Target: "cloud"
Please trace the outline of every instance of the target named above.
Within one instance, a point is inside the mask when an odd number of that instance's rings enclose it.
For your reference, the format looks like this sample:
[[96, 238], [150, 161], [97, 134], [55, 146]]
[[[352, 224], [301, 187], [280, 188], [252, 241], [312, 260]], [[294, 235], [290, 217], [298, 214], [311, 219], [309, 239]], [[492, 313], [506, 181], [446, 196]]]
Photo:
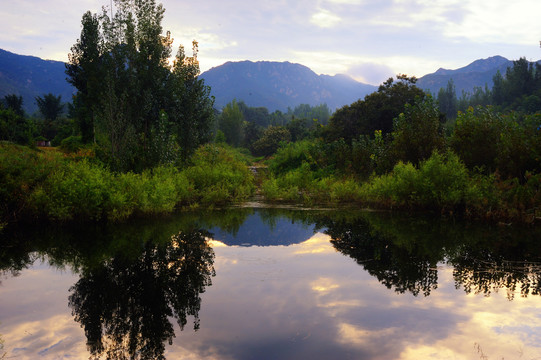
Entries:
[[324, 28], [331, 28], [335, 26], [340, 23], [342, 19], [338, 16], [334, 14], [327, 10], [321, 9], [316, 14], [312, 15], [310, 22], [316, 25], [317, 26]]
[[382, 83], [387, 79], [396, 75], [392, 68], [380, 62], [379, 63], [371, 62], [367, 62], [356, 65], [351, 66], [347, 71], [348, 75], [361, 82], [370, 84], [374, 85], [378, 85]]

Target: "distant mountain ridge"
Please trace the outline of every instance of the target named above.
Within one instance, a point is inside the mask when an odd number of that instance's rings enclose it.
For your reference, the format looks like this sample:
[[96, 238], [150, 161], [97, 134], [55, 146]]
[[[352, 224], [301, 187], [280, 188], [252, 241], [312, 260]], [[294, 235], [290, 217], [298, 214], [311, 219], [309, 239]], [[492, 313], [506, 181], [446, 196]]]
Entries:
[[52, 93], [56, 96], [61, 95], [63, 102], [71, 102], [75, 90], [66, 80], [65, 67], [65, 63], [60, 61], [45, 60], [32, 56], [19, 55], [0, 49], [0, 99], [9, 94], [15, 94], [23, 97], [23, 108], [28, 115], [32, 115], [38, 108], [34, 97], [41, 96], [48, 93]]
[[[263, 106], [268, 108], [271, 112], [277, 109], [283, 111], [301, 104], [319, 105], [325, 103], [333, 110], [352, 103], [377, 90], [376, 86], [360, 83], [346, 75], [318, 75], [306, 66], [289, 62], [251, 61], [229, 62], [204, 72], [200, 75], [211, 88], [211, 93], [216, 99], [215, 106], [220, 109], [233, 99], [242, 100], [248, 105], [256, 107]], [[23, 106], [27, 114], [31, 115], [38, 109], [34, 98], [49, 93], [61, 95], [64, 102], [70, 102], [75, 90], [66, 80], [65, 63], [59, 61], [43, 60], [38, 57], [19, 55], [0, 49], [0, 99], [9, 93], [23, 96]], [[493, 86], [492, 79], [498, 70], [504, 75], [508, 67], [513, 66], [513, 62], [501, 56], [495, 56], [485, 59], [479, 59], [466, 66], [455, 70], [439, 69], [418, 79], [417, 86], [434, 94], [447, 85], [448, 81], [452, 78], [456, 88], [457, 97], [461, 95], [462, 91], [472, 92], [475, 87]]]
[[215, 107], [221, 108], [234, 99], [242, 100], [249, 106], [265, 106], [271, 111], [277, 110], [286, 111], [288, 107], [293, 108], [300, 104], [318, 105], [326, 103], [332, 110], [353, 102], [376, 90], [376, 86], [360, 83], [345, 75], [318, 75], [306, 66], [289, 62], [251, 61], [241, 61], [239, 62], [228, 62], [222, 65], [211, 69], [201, 74], [206, 84], [211, 86], [211, 94], [216, 97]]
[[493, 77], [499, 70], [502, 75], [505, 75], [507, 68], [513, 66], [513, 61], [507, 59], [501, 56], [494, 56], [486, 59], [480, 59], [475, 61], [464, 67], [454, 70], [449, 70], [441, 68], [432, 74], [428, 74], [418, 79], [417, 84], [422, 89], [427, 90], [436, 95], [440, 88], [445, 88], [452, 77], [455, 86], [457, 96], [460, 97], [463, 91], [472, 93], [474, 87], [480, 87], [484, 88], [486, 84], [490, 90], [493, 85]]

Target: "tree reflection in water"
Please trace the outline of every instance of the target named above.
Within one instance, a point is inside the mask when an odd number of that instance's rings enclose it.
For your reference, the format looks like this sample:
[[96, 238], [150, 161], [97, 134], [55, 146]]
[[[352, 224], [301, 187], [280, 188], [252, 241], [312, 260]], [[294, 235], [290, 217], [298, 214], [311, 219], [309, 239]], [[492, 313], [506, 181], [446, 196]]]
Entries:
[[342, 253], [351, 257], [369, 273], [388, 288], [400, 293], [409, 292], [416, 296], [420, 293], [427, 297], [433, 289], [437, 288], [438, 273], [436, 267], [439, 260], [424, 253], [415, 245], [411, 247], [403, 247], [397, 246], [382, 234], [372, 231], [370, 223], [361, 219], [353, 223], [333, 222], [327, 225], [327, 234], [331, 236], [331, 242], [336, 249]]
[[80, 280], [70, 289], [69, 305], [75, 318], [84, 329], [87, 339], [87, 345], [92, 356], [96, 358], [106, 355], [107, 359], [164, 359], [165, 341], [171, 344], [174, 336], [173, 325], [169, 319], [174, 316], [182, 330], [187, 323], [187, 316], [194, 316], [194, 330], [199, 329], [199, 319], [198, 314], [201, 304], [200, 294], [205, 291], [205, 287], [211, 285], [211, 277], [215, 276], [214, 263], [214, 252], [205, 239], [210, 235], [204, 231], [174, 234], [169, 242], [156, 244], [148, 241], [136, 257], [119, 254], [105, 261], [101, 265], [83, 269]]
[[352, 258], [367, 271], [388, 288], [400, 293], [409, 292], [416, 296], [420, 293], [427, 297], [438, 285], [438, 264], [447, 263], [453, 266], [453, 274], [456, 288], [462, 288], [468, 293], [482, 294], [486, 296], [501, 289], [507, 291], [507, 296], [511, 301], [517, 292], [522, 296], [541, 294], [541, 249], [538, 245], [539, 241], [539, 229], [509, 229], [496, 226], [459, 224], [449, 221], [395, 216], [391, 218], [369, 213], [354, 219], [326, 218], [318, 221], [318, 226], [327, 228], [326, 233], [331, 236], [331, 242], [338, 251]]

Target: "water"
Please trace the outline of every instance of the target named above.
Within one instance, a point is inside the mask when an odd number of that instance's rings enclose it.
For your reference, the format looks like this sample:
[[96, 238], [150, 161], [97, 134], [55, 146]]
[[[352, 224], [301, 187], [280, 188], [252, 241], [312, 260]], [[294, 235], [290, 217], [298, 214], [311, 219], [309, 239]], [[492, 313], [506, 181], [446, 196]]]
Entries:
[[170, 218], [112, 226], [52, 227], [6, 229], [1, 240], [0, 264], [3, 274], [0, 286], [0, 333], [7, 358], [28, 359], [144, 358], [195, 359], [528, 359], [541, 357], [541, 253], [539, 229], [467, 224], [449, 220], [352, 211], [303, 211], [272, 209], [233, 209], [203, 213], [183, 213]]

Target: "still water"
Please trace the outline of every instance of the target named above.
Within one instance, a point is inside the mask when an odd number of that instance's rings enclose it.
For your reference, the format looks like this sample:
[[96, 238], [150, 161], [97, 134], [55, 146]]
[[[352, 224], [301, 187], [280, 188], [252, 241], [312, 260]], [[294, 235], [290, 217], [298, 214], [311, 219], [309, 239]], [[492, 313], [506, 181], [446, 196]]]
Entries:
[[113, 226], [51, 227], [5, 229], [0, 238], [0, 335], [4, 345], [0, 357], [19, 359], [85, 359], [91, 358], [190, 359], [529, 359], [541, 357], [541, 235], [539, 229], [464, 223], [454, 221], [357, 211], [329, 211], [266, 209], [230, 209], [203, 213], [182, 213], [169, 218]]

